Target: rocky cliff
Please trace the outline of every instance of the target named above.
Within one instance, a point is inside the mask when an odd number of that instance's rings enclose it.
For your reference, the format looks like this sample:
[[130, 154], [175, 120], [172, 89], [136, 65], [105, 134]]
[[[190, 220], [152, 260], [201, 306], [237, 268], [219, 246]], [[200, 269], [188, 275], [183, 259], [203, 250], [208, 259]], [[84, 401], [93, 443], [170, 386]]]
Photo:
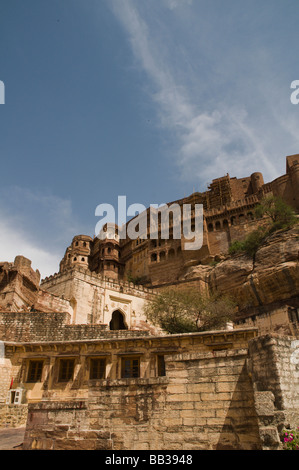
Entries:
[[228, 256], [214, 266], [204, 266], [200, 265], [189, 268], [181, 280], [199, 279], [205, 282], [211, 291], [230, 296], [237, 302], [240, 315], [259, 313], [267, 310], [266, 306], [283, 305], [287, 303], [292, 306], [299, 307], [299, 228], [297, 224], [294, 228], [286, 231], [278, 231], [268, 237], [256, 252], [255, 259], [245, 254], [240, 254], [232, 256]]

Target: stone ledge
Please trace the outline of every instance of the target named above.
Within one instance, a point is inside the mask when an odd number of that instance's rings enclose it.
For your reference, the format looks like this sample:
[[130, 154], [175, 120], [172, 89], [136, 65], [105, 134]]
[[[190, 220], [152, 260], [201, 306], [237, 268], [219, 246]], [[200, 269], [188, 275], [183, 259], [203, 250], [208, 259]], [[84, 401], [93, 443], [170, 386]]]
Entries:
[[69, 410], [78, 409], [82, 410], [87, 409], [87, 400], [61, 401], [51, 401], [43, 400], [43, 401], [35, 403], [29, 403], [28, 406], [28, 413], [32, 410]]
[[163, 384], [167, 385], [170, 381], [168, 377], [161, 377], [139, 378], [124, 378], [109, 380], [106, 379], [89, 381], [89, 385], [91, 390], [96, 387], [120, 387], [134, 385], [142, 386], [142, 385], [146, 386], [153, 385], [163, 385]]

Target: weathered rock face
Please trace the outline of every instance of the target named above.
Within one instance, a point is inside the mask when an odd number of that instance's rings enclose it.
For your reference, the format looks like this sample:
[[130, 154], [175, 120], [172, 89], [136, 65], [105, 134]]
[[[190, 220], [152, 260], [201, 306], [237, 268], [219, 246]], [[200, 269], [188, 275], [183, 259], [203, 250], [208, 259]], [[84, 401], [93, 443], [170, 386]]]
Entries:
[[246, 296], [244, 286], [248, 283], [253, 271], [253, 260], [245, 255], [239, 255], [228, 259], [218, 264], [211, 270], [208, 281], [211, 291], [219, 294], [232, 296], [238, 303], [238, 305], [246, 303], [249, 298], [253, 297], [253, 293], [250, 289]]
[[17, 256], [14, 261], [14, 263], [8, 263], [6, 262], [0, 263], [0, 289], [1, 293], [0, 308], [12, 311], [17, 311], [20, 309], [24, 308], [24, 304], [29, 307], [35, 303], [39, 289], [40, 275], [39, 271], [34, 271], [31, 267], [31, 261], [23, 256]]
[[185, 275], [184, 279], [200, 278], [205, 281], [211, 291], [225, 295], [230, 295], [237, 303], [240, 311], [252, 308], [259, 307], [298, 298], [299, 290], [299, 226], [287, 231], [280, 231], [268, 237], [258, 250], [254, 259], [248, 255], [242, 254], [229, 257], [213, 267], [201, 266], [191, 267]]

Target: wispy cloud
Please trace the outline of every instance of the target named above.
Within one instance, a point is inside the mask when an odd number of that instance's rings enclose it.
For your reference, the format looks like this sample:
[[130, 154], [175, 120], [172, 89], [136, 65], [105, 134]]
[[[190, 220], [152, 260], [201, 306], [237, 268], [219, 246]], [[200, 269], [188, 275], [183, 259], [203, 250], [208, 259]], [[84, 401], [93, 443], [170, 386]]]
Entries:
[[187, 5], [191, 5], [193, 1], [194, 0], [164, 0], [167, 7], [171, 9], [172, 10], [176, 8], [181, 8]]
[[13, 262], [16, 256], [20, 255], [24, 256], [32, 261], [32, 268], [35, 270], [39, 269], [42, 278], [58, 271], [59, 263], [59, 258], [58, 254], [46, 249], [46, 246], [43, 248], [34, 243], [30, 240], [26, 239], [26, 233], [23, 233], [18, 230], [17, 225], [13, 224], [10, 220], [5, 220], [4, 221], [0, 211], [0, 216], [2, 219], [0, 234], [0, 259], [3, 261]]
[[[151, 98], [156, 103], [161, 125], [169, 129], [175, 134], [177, 141], [177, 151], [175, 157], [182, 178], [191, 180], [195, 178], [206, 181], [231, 171], [237, 176], [244, 176], [252, 171], [263, 171], [267, 178], [274, 178], [280, 174], [280, 167], [278, 163], [277, 152], [283, 152], [278, 158], [283, 158], [288, 148], [299, 145], [299, 137], [292, 132], [292, 124], [287, 130], [282, 124], [284, 117], [280, 113], [280, 120], [276, 120], [270, 105], [264, 110], [263, 105], [265, 89], [254, 89], [247, 75], [244, 86], [251, 87], [252, 97], [245, 103], [239, 89], [240, 104], [225, 99], [217, 88], [217, 81], [211, 76], [197, 77], [198, 89], [203, 89], [206, 85], [204, 81], [210, 79], [219, 102], [215, 104], [215, 97], [209, 101], [199, 99], [196, 103], [189, 85], [194, 77], [189, 77], [181, 71], [185, 64], [181, 63], [180, 72], [174, 63], [172, 46], [165, 42], [161, 29], [155, 28], [151, 17], [154, 13], [144, 9], [135, 0], [112, 0], [113, 10], [126, 32], [135, 58], [153, 85]], [[263, 69], [262, 52], [255, 56], [253, 50], [249, 59], [256, 68], [261, 67], [263, 78], [268, 77]], [[192, 1], [164, 0], [164, 4], [172, 10], [179, 6], [187, 8], [191, 5]], [[230, 58], [232, 66], [232, 75], [234, 70], [233, 62], [236, 58], [232, 53]], [[205, 44], [198, 43], [199, 53], [205, 49]], [[253, 100], [255, 105], [254, 111], [250, 114], [248, 110], [252, 105]], [[279, 143], [275, 137], [277, 131], [281, 133]], [[223, 74], [228, 78], [228, 72], [223, 65]], [[189, 25], [184, 25], [186, 34]], [[271, 94], [275, 93], [272, 85]], [[182, 55], [184, 47], [181, 43]], [[235, 84], [232, 79], [231, 88]], [[238, 78], [242, 81], [242, 75]], [[219, 60], [221, 67], [221, 56]], [[171, 36], [174, 42], [175, 37]]]
[[38, 269], [43, 277], [58, 271], [60, 260], [64, 253], [60, 250], [64, 250], [78, 230], [78, 224], [76, 224], [70, 201], [50, 194], [43, 194], [27, 188], [9, 186], [3, 188], [0, 192], [0, 260], [12, 262], [17, 255], [22, 255], [30, 259], [34, 269]]

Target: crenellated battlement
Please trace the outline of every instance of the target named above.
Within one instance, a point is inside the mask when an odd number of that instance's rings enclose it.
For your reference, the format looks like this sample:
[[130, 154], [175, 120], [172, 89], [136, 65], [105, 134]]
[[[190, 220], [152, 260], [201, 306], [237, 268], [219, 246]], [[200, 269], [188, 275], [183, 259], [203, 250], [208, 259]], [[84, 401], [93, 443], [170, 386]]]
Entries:
[[47, 289], [47, 286], [54, 285], [57, 281], [62, 282], [66, 280], [75, 277], [79, 274], [83, 274], [84, 280], [88, 280], [89, 277], [91, 281], [96, 281], [99, 287], [108, 288], [126, 293], [137, 295], [144, 294], [148, 295], [153, 293], [155, 291], [151, 288], [148, 288], [142, 285], [137, 285], [132, 282], [127, 281], [123, 280], [118, 281], [101, 275], [81, 266], [77, 266], [61, 273], [56, 273], [45, 278], [41, 280], [41, 288]]

